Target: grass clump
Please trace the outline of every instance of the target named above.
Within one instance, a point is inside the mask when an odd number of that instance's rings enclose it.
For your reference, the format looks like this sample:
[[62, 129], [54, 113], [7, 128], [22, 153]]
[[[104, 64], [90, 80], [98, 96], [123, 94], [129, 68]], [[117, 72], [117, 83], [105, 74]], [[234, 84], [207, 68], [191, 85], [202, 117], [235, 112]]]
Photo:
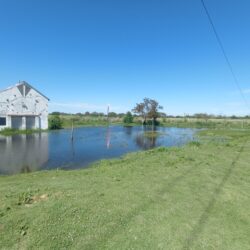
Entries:
[[33, 195], [32, 193], [28, 191], [29, 192], [24, 192], [19, 195], [18, 200], [18, 205], [20, 205], [31, 204], [33, 201]]
[[189, 143], [190, 146], [194, 146], [199, 147], [201, 146], [201, 142], [197, 141], [193, 141]]

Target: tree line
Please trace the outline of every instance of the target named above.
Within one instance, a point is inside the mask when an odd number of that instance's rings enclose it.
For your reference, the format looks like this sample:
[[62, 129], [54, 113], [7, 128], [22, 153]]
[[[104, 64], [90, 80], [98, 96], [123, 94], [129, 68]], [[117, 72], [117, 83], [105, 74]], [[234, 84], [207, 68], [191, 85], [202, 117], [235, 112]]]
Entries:
[[[110, 112], [106, 114], [102, 112], [91, 112], [87, 111], [83, 113], [79, 113], [73, 114], [80, 117], [101, 117], [114, 118], [118, 118], [122, 119], [125, 124], [129, 124], [133, 123], [135, 117], [141, 119], [141, 123], [144, 125], [159, 125], [159, 121], [156, 119], [160, 118], [189, 118], [206, 119], [204, 120], [213, 119], [249, 119], [250, 116], [236, 116], [234, 115], [230, 116], [220, 115], [216, 115], [204, 113], [198, 113], [191, 115], [187, 114], [181, 115], [168, 115], [162, 111], [164, 107], [159, 104], [159, 102], [153, 99], [148, 98], [144, 98], [141, 103], [136, 103], [135, 107], [130, 111], [126, 113], [122, 113]], [[72, 115], [71, 113], [59, 112], [52, 112], [51, 114], [50, 123], [52, 128], [57, 128], [62, 126], [62, 122], [59, 116], [65, 116]]]
[[[80, 113], [80, 112], [73, 114], [79, 116], [101, 117], [107, 116], [108, 115], [102, 112], [91, 112], [87, 111], [83, 113]], [[125, 113], [119, 113], [113, 112], [109, 112], [109, 117], [116, 118], [122, 118], [127, 114]], [[61, 112], [55, 111], [57, 112], [52, 112], [51, 115], [63, 115], [67, 116], [68, 115], [73, 115], [70, 113]]]

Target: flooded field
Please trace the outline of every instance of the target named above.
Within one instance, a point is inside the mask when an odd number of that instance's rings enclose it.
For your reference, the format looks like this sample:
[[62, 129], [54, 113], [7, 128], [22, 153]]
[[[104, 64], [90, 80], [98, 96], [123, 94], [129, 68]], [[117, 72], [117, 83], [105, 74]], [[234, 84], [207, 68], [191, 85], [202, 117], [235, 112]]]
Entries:
[[121, 156], [127, 153], [132, 152], [151, 149], [157, 147], [163, 146], [170, 147], [183, 145], [193, 140], [195, 136], [196, 130], [187, 128], [171, 128], [157, 127], [152, 130], [152, 127], [144, 127], [138, 126], [132, 127], [112, 126], [110, 127], [94, 127], [78, 128], [74, 130], [74, 141], [71, 140], [71, 130], [62, 130], [51, 132], [47, 132], [29, 135], [0, 136], [0, 174], [7, 174], [7, 175], [41, 170], [58, 169], [56, 168], [68, 170], [71, 169], [84, 168], [96, 161], [103, 159], [107, 159]]

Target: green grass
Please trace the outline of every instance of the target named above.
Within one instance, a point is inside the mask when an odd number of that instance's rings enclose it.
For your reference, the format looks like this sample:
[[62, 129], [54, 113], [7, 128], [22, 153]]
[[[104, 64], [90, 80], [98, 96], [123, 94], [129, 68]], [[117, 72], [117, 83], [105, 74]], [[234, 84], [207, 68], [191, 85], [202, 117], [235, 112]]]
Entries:
[[[213, 129], [217, 128], [224, 129], [250, 129], [250, 119], [229, 119], [231, 118], [223, 119], [214, 119], [192, 118], [159, 118], [158, 120], [161, 126], [172, 127], [182, 127], [187, 128], [185, 127], [196, 128], [206, 128]], [[107, 122], [107, 118], [104, 116], [95, 117], [91, 116], [67, 115], [59, 115], [62, 120], [64, 129], [72, 126], [72, 119], [74, 122], [74, 126], [78, 127], [87, 126], [107, 126], [108, 124], [117, 125], [125, 125], [122, 118], [116, 117], [118, 118], [109, 118], [109, 123]], [[134, 117], [134, 123], [129, 125], [141, 125], [141, 117]]]
[[162, 118], [164, 119], [159, 119], [162, 126], [171, 127], [180, 127], [187, 128], [185, 127], [194, 128], [201, 128], [216, 129], [220, 128], [221, 129], [250, 129], [250, 119], [229, 119], [231, 118], [223, 119], [217, 119], [189, 118]]
[[48, 130], [32, 129], [20, 130], [16, 129], [6, 128], [0, 131], [0, 135], [9, 136], [20, 134], [30, 134], [43, 132]]
[[[91, 117], [91, 116], [69, 115], [60, 115], [60, 119], [61, 118], [63, 127], [66, 128], [72, 127], [72, 120], [75, 127], [94, 126], [108, 126], [109, 124], [106, 117], [104, 116]], [[110, 122], [114, 124], [122, 124], [122, 120], [118, 118], [110, 118]]]
[[[250, 120], [248, 119], [204, 119], [200, 118], [194, 119], [196, 118], [159, 118], [160, 125], [165, 127], [202, 128], [216, 129], [220, 128], [221, 129], [250, 129]], [[110, 117], [108, 123], [107, 117], [103, 116], [99, 116], [95, 117], [91, 116], [71, 115], [60, 115], [62, 122], [62, 128], [72, 128], [72, 119], [73, 121], [74, 127], [99, 126], [117, 125], [130, 126], [136, 126], [141, 125], [141, 117], [134, 117], [134, 123], [128, 124], [123, 123], [123, 118], [116, 118]], [[1, 131], [0, 130], [0, 135], [4, 135], [9, 136], [19, 134], [30, 134], [38, 132], [41, 132], [41, 130], [23, 130], [11, 129], [7, 128]], [[48, 116], [52, 118], [52, 115]]]
[[91, 168], [85, 170], [40, 172], [11, 176], [0, 176], [0, 249], [151, 249], [209, 249], [242, 250], [249, 249], [250, 243], [250, 178], [250, 130], [210, 130], [201, 132], [200, 140], [181, 148], [161, 148], [144, 152], [130, 154], [120, 159], [99, 162]]

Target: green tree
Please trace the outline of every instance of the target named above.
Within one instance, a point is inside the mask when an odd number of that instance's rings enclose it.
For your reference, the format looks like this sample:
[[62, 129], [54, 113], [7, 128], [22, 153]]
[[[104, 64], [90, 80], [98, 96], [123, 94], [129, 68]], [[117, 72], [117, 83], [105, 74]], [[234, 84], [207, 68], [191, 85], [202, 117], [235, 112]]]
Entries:
[[157, 124], [157, 118], [160, 117], [160, 112], [158, 111], [163, 109], [163, 107], [159, 105], [159, 103], [155, 100], [148, 98], [144, 98], [143, 102], [141, 103], [137, 103], [135, 107], [132, 111], [133, 112], [136, 114], [140, 115], [142, 118], [142, 122], [143, 124], [147, 124], [147, 119], [149, 119], [154, 123], [152, 124]]
[[52, 130], [61, 129], [62, 127], [62, 121], [60, 117], [61, 116], [55, 115], [54, 115], [50, 117], [49, 122], [49, 129]]
[[117, 117], [117, 113], [113, 112], [109, 112], [109, 117], [113, 117], [113, 118]]
[[145, 98], [144, 101], [146, 106], [147, 114], [148, 119], [151, 119], [154, 123], [155, 125], [157, 121], [157, 118], [160, 117], [160, 112], [158, 111], [163, 109], [163, 107], [159, 105], [159, 103], [155, 100], [147, 98]]
[[134, 120], [132, 113], [131, 112], [127, 112], [124, 118], [123, 117], [123, 121], [125, 124], [129, 124], [133, 123], [133, 118]]
[[147, 119], [146, 114], [146, 108], [145, 103], [141, 102], [143, 103], [137, 103], [135, 107], [132, 111], [133, 113], [137, 114], [142, 117], [142, 124], [146, 124], [146, 117]]

